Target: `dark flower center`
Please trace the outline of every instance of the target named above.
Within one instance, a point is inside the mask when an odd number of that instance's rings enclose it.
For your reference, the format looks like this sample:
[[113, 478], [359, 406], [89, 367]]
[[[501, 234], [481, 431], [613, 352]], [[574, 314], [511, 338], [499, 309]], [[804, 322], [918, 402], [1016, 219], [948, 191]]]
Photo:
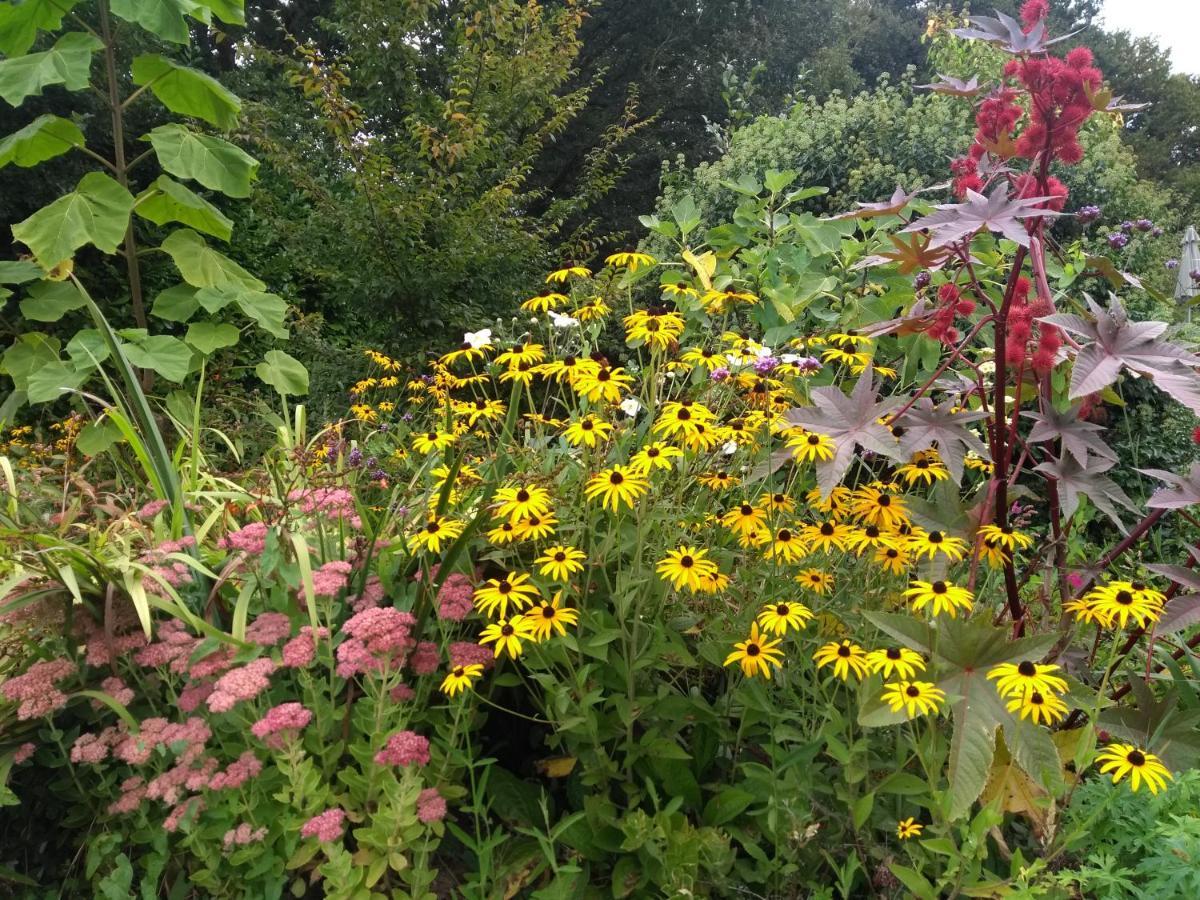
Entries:
[[522, 489], [517, 492], [516, 496], [516, 500], [521, 503], [525, 503], [530, 499], [530, 495], [526, 489]]
[[740, 513], [744, 516], [751, 516], [754, 510], [752, 506], [748, 504], [743, 504], [740, 508]]
[[928, 541], [932, 544], [939, 544], [944, 541], [944, 537], [940, 531], [933, 531], [928, 534]]
[[685, 555], [680, 558], [680, 563], [681, 567], [685, 568], [689, 568], [693, 566], [695, 561], [691, 555]]
[[874, 540], [880, 536], [880, 530], [875, 526], [868, 526], [864, 531], [864, 532], [868, 538]]
[[556, 614], [556, 610], [552, 607], [548, 606], [544, 606], [542, 610], [542, 614], [544, 618], [549, 620], [555, 618]]
[[605, 382], [611, 380], [611, 375], [610, 371], [606, 369], [602, 369], [596, 376], [598, 381]]
[[900, 650], [896, 648], [890, 648], [886, 651], [886, 655], [889, 660], [900, 660], [902, 657]]
[[890, 559], [896, 559], [899, 555], [899, 551], [893, 548], [889, 548], [885, 551], [885, 555]]
[[426, 436], [429, 441], [434, 441], [438, 438], [436, 432], [428, 432]]
[[453, 671], [453, 675], [457, 677], [462, 677], [464, 674], [464, 667], [458, 665]]
[[910, 685], [905, 692], [907, 696], [914, 698], [921, 696], [921, 690], [914, 685]]
[[680, 409], [677, 413], [677, 419], [681, 421], [688, 421], [691, 417], [690, 411], [686, 409]]
[[1028, 702], [1033, 705], [1041, 705], [1045, 703], [1045, 699], [1042, 694], [1036, 691], [1034, 691], [1030, 694]]
[[527, 525], [533, 527], [538, 527], [541, 523], [540, 517], [534, 516], [530, 516], [527, 521]]
[[889, 507], [891, 502], [890, 496], [886, 495], [881, 495], [877, 500], [877, 505], [881, 507]]
[[931, 589], [933, 593], [941, 595], [947, 593], [948, 588], [945, 582], [941, 581], [937, 581], [931, 584]]
[[1146, 759], [1143, 753], [1137, 750], [1132, 750], [1127, 755], [1126, 759], [1129, 764], [1135, 767], [1141, 767], [1146, 763]]
[[512, 585], [508, 580], [504, 580], [499, 583], [498, 587], [499, 593], [506, 594], [512, 591]]
[[1121, 590], [1116, 594], [1115, 598], [1116, 602], [1122, 605], [1131, 605], [1134, 601], [1133, 595], [1129, 591]]
[[929, 466], [929, 462], [925, 460], [920, 460], [915, 463], [916, 468], [922, 470], [926, 470]]
[[789, 614], [790, 610], [789, 606], [785, 603], [780, 603], [782, 604], [777, 605], [776, 610], [777, 615], [782, 616], [786, 616]]
[[781, 542], [787, 542], [791, 540], [792, 536], [790, 530], [786, 529], [781, 529], [777, 535], [777, 540]]
[[843, 658], [847, 658], [851, 656], [851, 651], [848, 645], [844, 645], [839, 646], [837, 651], [837, 655]]
[[782, 505], [786, 499], [785, 495], [777, 493], [773, 495], [772, 500], [774, 503]]
[[610, 484], [614, 485], [618, 485], [622, 484], [624, 480], [623, 475], [619, 472], [612, 472], [609, 478]]
[[507, 624], [501, 627], [501, 632], [502, 636], [507, 637], [514, 635], [514, 630], [513, 626]]
[[810, 434], [807, 438], [807, 443], [811, 446], [815, 446], [820, 444], [821, 440], [819, 436], [815, 434]]
[[827, 537], [832, 536], [835, 532], [834, 526], [830, 523], [823, 523], [820, 528], [820, 532], [822, 535]]
[[557, 562], [564, 562], [567, 558], [565, 553], [559, 550], [554, 556], [554, 560]]
[[1029, 661], [1023, 661], [1016, 667], [1019, 674], [1024, 677], [1031, 677], [1037, 674], [1036, 665]]
[[746, 655], [752, 657], [759, 655], [760, 651], [759, 645], [752, 643], [748, 643], [746, 650]]
[[581, 423], [581, 428], [588, 431], [592, 430], [594, 427], [594, 423], [590, 420], [586, 420]]
[[440, 529], [440, 525], [436, 522], [429, 522], [426, 527], [426, 531], [431, 534], [437, 533]]
[[647, 456], [650, 458], [657, 458], [660, 454], [659, 449], [655, 448], [651, 448], [647, 450]]

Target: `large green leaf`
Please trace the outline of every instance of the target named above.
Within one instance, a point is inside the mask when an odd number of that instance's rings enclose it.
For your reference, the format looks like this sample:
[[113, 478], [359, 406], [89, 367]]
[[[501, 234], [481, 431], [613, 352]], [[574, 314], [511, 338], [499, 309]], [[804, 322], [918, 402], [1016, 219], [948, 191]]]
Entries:
[[221, 21], [231, 25], [245, 25], [244, 0], [199, 0], [195, 4], [201, 11], [210, 12]]
[[182, 381], [191, 370], [192, 350], [182, 341], [177, 338], [165, 335], [151, 335], [135, 343], [122, 345], [122, 349], [129, 362], [140, 368], [150, 368], [168, 380], [177, 383]]
[[18, 106], [29, 96], [40, 95], [46, 86], [63, 85], [67, 90], [78, 91], [87, 88], [92, 54], [103, 46], [99, 39], [87, 33], [71, 32], [61, 36], [52, 48], [43, 52], [13, 57], [0, 61], [0, 97], [13, 106]]
[[244, 198], [250, 196], [250, 185], [255, 176], [258, 163], [241, 149], [222, 139], [194, 132], [180, 124], [167, 124], [154, 129], [147, 136], [164, 170], [177, 177], [195, 180], [209, 189], [217, 190], [231, 197]]
[[0, 3], [0, 53], [12, 57], [24, 55], [32, 45], [39, 31], [54, 31], [61, 27], [63, 17], [75, 7], [80, 0], [18, 0], [18, 2]]
[[244, 24], [243, 0], [111, 0], [110, 5], [113, 13], [123, 19], [140, 26], [165, 40], [181, 44], [189, 44], [190, 32], [185, 15], [206, 24], [211, 23], [213, 14], [228, 24]]
[[44, 276], [44, 272], [37, 264], [27, 260], [13, 260], [11, 261], [0, 261], [0, 284], [21, 284], [40, 279]]
[[50, 402], [60, 397], [63, 393], [78, 390], [88, 377], [88, 372], [80, 371], [58, 359], [54, 359], [39, 367], [29, 375], [26, 385], [29, 402], [34, 403]]
[[162, 244], [162, 250], [170, 255], [185, 281], [189, 284], [200, 288], [241, 288], [260, 292], [266, 285], [223, 254], [211, 248], [198, 233], [189, 229], [181, 229], [172, 233]]
[[92, 172], [82, 177], [75, 191], [60, 198], [11, 228], [13, 236], [31, 249], [39, 264], [48, 270], [73, 256], [76, 250], [89, 243], [106, 253], [114, 253], [125, 235], [134, 199], [127, 189], [104, 173]]
[[145, 219], [160, 225], [170, 222], [178, 222], [226, 241], [230, 239], [233, 222], [204, 198], [164, 174], [137, 197], [134, 211]]
[[96, 328], [89, 328], [78, 331], [67, 344], [65, 349], [77, 369], [82, 371], [96, 368], [99, 364], [109, 357], [111, 351], [103, 335]]
[[0, 358], [0, 372], [8, 375], [13, 381], [18, 390], [26, 390], [30, 375], [39, 368], [58, 360], [61, 343], [56, 337], [40, 332], [33, 331], [20, 334]]
[[232, 324], [203, 321], [192, 323], [189, 327], [185, 338], [186, 342], [206, 356], [211, 354], [216, 350], [237, 344], [240, 337], [240, 330]]
[[68, 152], [75, 147], [83, 147], [85, 142], [83, 132], [72, 121], [53, 115], [43, 115], [35, 119], [32, 123], [0, 140], [0, 169], [12, 163], [27, 168]]
[[243, 313], [254, 320], [258, 326], [276, 338], [285, 339], [289, 336], [284, 323], [287, 307], [285, 302], [278, 295], [256, 291], [239, 291], [236, 301]]
[[187, 322], [200, 306], [197, 296], [197, 289], [189, 285], [181, 284], [164, 290], [157, 295], [151, 309], [151, 315], [170, 321], [181, 322]]
[[60, 320], [66, 313], [83, 307], [87, 301], [72, 282], [57, 282], [43, 281], [30, 287], [27, 292], [28, 296], [19, 304], [22, 315], [29, 320], [43, 322], [55, 322]]
[[271, 350], [264, 355], [264, 361], [256, 366], [255, 372], [261, 380], [273, 387], [282, 395], [302, 395], [307, 393], [309, 388], [309, 375], [304, 366], [296, 359], [283, 351]]
[[231, 129], [236, 125], [242, 102], [215, 79], [203, 72], [177, 63], [158, 54], [147, 54], [135, 58], [131, 67], [134, 84], [145, 86], [172, 112], [202, 119], [222, 129]]

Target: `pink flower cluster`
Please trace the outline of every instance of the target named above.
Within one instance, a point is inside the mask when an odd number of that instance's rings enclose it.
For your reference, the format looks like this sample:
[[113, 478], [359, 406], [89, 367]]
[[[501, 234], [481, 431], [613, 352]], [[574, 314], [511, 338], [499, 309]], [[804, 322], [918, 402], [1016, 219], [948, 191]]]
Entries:
[[287, 614], [276, 612], [267, 612], [259, 615], [246, 629], [246, 640], [257, 645], [267, 647], [274, 646], [291, 634], [291, 622]]
[[224, 770], [213, 775], [208, 784], [208, 788], [215, 791], [226, 790], [236, 790], [261, 773], [263, 767], [261, 762], [252, 751], [244, 751], [239, 757]]
[[31, 742], [26, 742], [17, 747], [13, 754], [13, 764], [18, 765], [23, 763], [32, 757], [36, 749], [36, 745]]
[[313, 581], [315, 596], [331, 598], [346, 588], [351, 567], [350, 563], [342, 560], [334, 560], [326, 563], [313, 572]]
[[169, 833], [175, 833], [185, 819], [194, 819], [203, 809], [205, 805], [203, 799], [198, 797], [193, 797], [180, 802], [168, 815], [164, 821], [163, 828]]
[[444, 819], [447, 812], [446, 802], [436, 788], [427, 788], [420, 793], [417, 802], [417, 811], [418, 819], [423, 823], [427, 824]]
[[77, 672], [77, 666], [69, 659], [61, 658], [34, 663], [22, 674], [12, 678], [0, 685], [0, 694], [10, 701], [19, 702], [17, 716], [19, 720], [44, 717], [63, 707], [67, 701], [67, 697], [56, 685]]
[[288, 668], [305, 668], [311, 664], [315, 658], [316, 652], [316, 640], [329, 638], [329, 630], [323, 626], [319, 626], [315, 634], [311, 626], [302, 626], [298, 635], [286, 643], [282, 649], [281, 660], [282, 666]]
[[428, 764], [430, 757], [430, 745], [428, 739], [406, 729], [391, 736], [383, 749], [376, 754], [375, 762], [380, 765], [400, 766], [406, 767], [415, 763], [420, 766]]
[[345, 519], [350, 526], [356, 530], [361, 528], [361, 520], [358, 515], [352, 494], [344, 488], [321, 487], [309, 490], [297, 490], [289, 493], [288, 500], [299, 505], [300, 512], [306, 515], [320, 515], [324, 517]]
[[341, 632], [349, 637], [337, 648], [337, 674], [345, 679], [360, 673], [380, 672], [401, 667], [407, 653], [412, 646], [411, 629], [416, 622], [411, 614], [388, 607], [366, 609], [354, 615], [343, 624]]
[[337, 840], [342, 836], [345, 817], [345, 812], [341, 809], [336, 807], [327, 810], [309, 819], [301, 828], [302, 837], [316, 837], [318, 841], [325, 843]]
[[192, 582], [193, 574], [191, 568], [183, 562], [168, 560], [170, 554], [178, 553], [195, 545], [195, 537], [189, 535], [177, 540], [167, 541], [146, 550], [138, 560], [148, 566], [152, 575], [145, 580], [146, 591], [162, 596], [166, 594], [162, 581], [174, 589]]
[[260, 719], [251, 726], [251, 733], [272, 748], [280, 747], [288, 739], [294, 737], [312, 721], [313, 713], [298, 702], [287, 702], [272, 708]]
[[[102, 680], [101, 689], [123, 705], [128, 706], [134, 698], [135, 694], [132, 688], [129, 688], [119, 676], [111, 676]], [[93, 702], [93, 707], [99, 709], [105, 706], [101, 701], [97, 700]]]
[[473, 642], [452, 642], [447, 649], [448, 658], [451, 667], [467, 666], [473, 664], [481, 664], [486, 671], [494, 666], [494, 654], [491, 649]]
[[228, 712], [239, 702], [253, 699], [268, 688], [270, 675], [275, 671], [276, 665], [272, 659], [263, 657], [253, 660], [245, 665], [229, 670], [216, 681], [214, 692], [206, 700], [208, 708], [215, 712]]
[[366, 581], [360, 594], [350, 598], [350, 606], [353, 612], [359, 612], [368, 608], [381, 606], [385, 597], [385, 589], [380, 579], [374, 575], [370, 575]]
[[249, 556], [260, 556], [265, 548], [265, 542], [269, 527], [263, 522], [253, 522], [240, 529], [226, 534], [218, 541], [218, 547], [221, 549], [244, 553]]
[[451, 621], [463, 621], [473, 610], [474, 587], [467, 575], [460, 573], [453, 573], [446, 578], [437, 594], [438, 614], [440, 619]]
[[226, 832], [223, 838], [223, 845], [226, 851], [230, 851], [235, 847], [248, 845], [254, 843], [261, 842], [265, 837], [268, 831], [264, 826], [254, 829], [247, 823], [241, 823], [237, 827]]
[[437, 670], [440, 664], [440, 653], [436, 643], [428, 641], [419, 642], [408, 659], [411, 670], [417, 675], [427, 675]]
[[165, 509], [170, 504], [165, 500], [155, 500], [146, 503], [136, 512], [136, 516], [143, 520], [148, 520], [152, 519]]

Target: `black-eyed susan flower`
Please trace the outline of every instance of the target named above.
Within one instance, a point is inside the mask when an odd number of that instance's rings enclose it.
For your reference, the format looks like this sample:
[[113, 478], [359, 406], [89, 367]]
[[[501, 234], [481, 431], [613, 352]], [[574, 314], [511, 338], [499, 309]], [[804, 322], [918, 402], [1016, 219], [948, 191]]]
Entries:
[[480, 645], [494, 644], [494, 656], [498, 658], [503, 653], [514, 659], [523, 652], [522, 640], [532, 640], [532, 632], [529, 623], [523, 615], [517, 615], [509, 619], [502, 618], [496, 622], [488, 624], [481, 633], [479, 641]]
[[781, 668], [783, 652], [777, 648], [782, 640], [769, 638], [760, 633], [757, 622], [751, 624], [751, 632], [746, 640], [735, 643], [733, 650], [727, 657], [723, 665], [727, 666], [738, 663], [746, 677], [760, 675], [769, 680], [772, 676], [771, 667]]
[[492, 578], [476, 589], [473, 599], [477, 608], [489, 617], [496, 615], [501, 619], [506, 618], [510, 604], [517, 609], [528, 607], [540, 596], [540, 590], [531, 582], [529, 574], [511, 572], [502, 578]]
[[708, 423], [697, 422], [690, 428], [683, 431], [676, 439], [684, 444], [686, 448], [696, 452], [706, 452], [713, 449], [721, 443], [721, 433], [719, 428], [714, 427]]
[[997, 689], [1002, 697], [1020, 697], [1035, 691], [1044, 694], [1063, 692], [1068, 688], [1064, 679], [1054, 673], [1060, 670], [1060, 666], [1053, 664], [1038, 664], [1027, 660], [1016, 663], [1002, 663], [989, 670], [986, 678], [997, 681]]
[[860, 680], [868, 674], [869, 667], [866, 658], [866, 653], [863, 648], [847, 639], [840, 642], [832, 642], [822, 645], [813, 656], [819, 668], [833, 666], [835, 676], [844, 681], [852, 674]]
[[562, 606], [562, 592], [556, 592], [549, 602], [544, 601], [522, 614], [534, 639], [540, 642], [549, 639], [555, 632], [560, 636], [566, 635], [566, 627], [576, 625], [578, 621], [578, 611], [572, 608]]
[[914, 454], [908, 463], [898, 468], [896, 472], [910, 486], [920, 483], [928, 486], [937, 481], [948, 479], [950, 474], [935, 450], [925, 450]]
[[369, 404], [352, 404], [350, 408], [351, 415], [358, 421], [366, 423], [370, 423], [378, 421], [379, 416], [375, 409]]
[[684, 545], [674, 550], [669, 550], [664, 558], [656, 565], [656, 570], [660, 576], [677, 590], [686, 587], [695, 593], [705, 590], [700, 579], [715, 574], [718, 570], [717, 564], [708, 558], [708, 550], [694, 546]]
[[917, 681], [902, 681], [885, 685], [882, 695], [882, 700], [887, 703], [892, 712], [898, 712], [903, 709], [909, 718], [936, 712], [945, 698], [945, 693], [931, 682]]
[[533, 515], [543, 515], [550, 512], [552, 503], [549, 491], [538, 485], [510, 484], [496, 489], [493, 516], [498, 519], [505, 518], [514, 523], [523, 518]]
[[766, 526], [767, 516], [765, 511], [747, 501], [744, 501], [726, 512], [720, 520], [723, 525], [736, 535], [756, 534], [762, 531]]
[[1091, 623], [1103, 625], [1109, 621], [1107, 611], [1102, 609], [1090, 594], [1077, 598], [1063, 604], [1063, 611], [1072, 613], [1078, 622]]
[[951, 618], [956, 618], [959, 609], [969, 610], [973, 602], [973, 594], [968, 589], [956, 586], [947, 581], [941, 580], [930, 582], [914, 579], [904, 593], [915, 610], [919, 611], [927, 605], [932, 605], [932, 615], [950, 614]]
[[924, 658], [918, 653], [908, 648], [892, 648], [871, 650], [867, 655], [867, 660], [872, 672], [882, 674], [884, 678], [891, 678], [894, 672], [902, 679], [912, 679], [917, 673], [925, 670], [926, 664]]
[[1130, 778], [1130, 788], [1136, 792], [1143, 781], [1153, 795], [1166, 786], [1166, 781], [1174, 777], [1156, 755], [1128, 744], [1113, 743], [1106, 746], [1096, 757], [1102, 773], [1111, 774], [1113, 783], [1117, 785], [1127, 774]]
[[990, 541], [1002, 548], [1011, 552], [1020, 549], [1027, 549], [1034, 544], [1033, 538], [1015, 530], [1009, 526], [1001, 527], [994, 524], [989, 524], [979, 527], [978, 534], [984, 542]]
[[560, 359], [547, 361], [539, 366], [538, 374], [547, 379], [560, 383], [571, 383], [577, 378], [586, 373], [598, 371], [599, 364], [588, 358], [568, 355]]
[[654, 469], [670, 470], [672, 466], [671, 459], [682, 458], [684, 454], [681, 449], [662, 442], [654, 442], [647, 445], [637, 452], [630, 460], [629, 465], [631, 469], [644, 476], [649, 474]]
[[574, 547], [567, 545], [558, 545], [547, 548], [535, 561], [541, 575], [563, 582], [568, 581], [571, 575], [583, 570], [583, 562], [586, 558], [586, 554]]
[[496, 363], [502, 366], [514, 366], [524, 363], [534, 364], [542, 362], [545, 358], [545, 348], [541, 344], [525, 342], [517, 345], [499, 354], [496, 358]]
[[634, 272], [641, 268], [653, 266], [656, 262], [653, 256], [645, 253], [630, 251], [623, 251], [609, 255], [605, 261], [606, 265], [621, 268], [625, 268], [630, 272]]
[[673, 437], [682, 433], [686, 433], [702, 423], [711, 423], [716, 419], [715, 414], [704, 405], [690, 401], [671, 401], [664, 404], [652, 428], [654, 433]]
[[427, 431], [429, 432], [419, 432], [414, 435], [412, 441], [413, 447], [418, 453], [427, 454], [443, 451], [455, 443], [457, 436], [451, 432]]
[[910, 530], [906, 543], [906, 548], [917, 560], [927, 555], [931, 560], [939, 553], [954, 561], [962, 560], [967, 550], [966, 542], [960, 538], [949, 535], [939, 530], [926, 531], [922, 528], [915, 527]]
[[452, 697], [459, 693], [472, 687], [474, 680], [481, 676], [483, 671], [482, 664], [475, 663], [455, 667], [448, 672], [440, 686], [440, 690], [448, 696]]
[[1003, 569], [1013, 558], [1012, 550], [1004, 546], [997, 540], [989, 538], [981, 541], [980, 546], [980, 556], [990, 569]]
[[613, 426], [591, 414], [586, 414], [568, 425], [563, 432], [564, 438], [573, 446], [585, 446], [589, 448], [594, 448], [602, 441], [606, 441], [612, 433]]
[[704, 348], [690, 348], [681, 355], [680, 361], [690, 367], [701, 367], [710, 372], [727, 366], [728, 360], [724, 354]]
[[592, 276], [591, 270], [581, 265], [569, 264], [561, 268], [554, 271], [549, 274], [546, 279], [546, 283], [565, 283], [570, 277], [585, 278]]
[[832, 591], [835, 583], [834, 576], [820, 569], [811, 568], [803, 571], [796, 575], [794, 580], [805, 588], [819, 595], [824, 595]]
[[901, 840], [907, 840], [921, 835], [924, 826], [916, 822], [912, 816], [897, 822], [897, 837]]
[[807, 556], [810, 551], [809, 546], [803, 536], [800, 528], [785, 526], [775, 529], [771, 536], [770, 541], [764, 551], [764, 557], [769, 560], [781, 562], [787, 564], [797, 562]]
[[520, 362], [510, 367], [500, 374], [499, 381], [503, 383], [510, 382], [515, 382], [524, 385], [531, 385], [538, 368], [533, 363], [525, 362]]
[[641, 342], [657, 350], [663, 350], [669, 348], [683, 332], [685, 325], [684, 320], [676, 313], [660, 307], [648, 310], [639, 310], [626, 317], [624, 321], [627, 331], [627, 342], [635, 344]]
[[628, 390], [635, 380], [621, 368], [610, 368], [606, 366], [598, 366], [593, 370], [581, 372], [572, 383], [573, 389], [592, 403], [620, 403], [622, 394]]
[[594, 296], [586, 303], [573, 311], [573, 316], [582, 322], [596, 321], [604, 318], [612, 312], [612, 308], [599, 296]]
[[648, 491], [649, 483], [645, 478], [628, 466], [617, 464], [596, 474], [590, 478], [585, 487], [585, 495], [589, 501], [600, 497], [602, 507], [615, 512], [622, 506], [633, 507], [638, 499]]
[[796, 506], [794, 499], [787, 494], [779, 492], [765, 495], [760, 499], [760, 506], [769, 513], [790, 513], [794, 511]]
[[461, 521], [447, 517], [435, 517], [430, 518], [416, 531], [409, 538], [410, 547], [414, 550], [424, 550], [434, 553], [440, 553], [444, 542], [452, 541], [461, 536], [465, 527]]
[[1018, 696], [1014, 696], [1005, 706], [1011, 712], [1019, 712], [1021, 719], [1030, 718], [1033, 722], [1049, 725], [1063, 718], [1067, 712], [1066, 704], [1055, 694], [1033, 690]]
[[787, 438], [787, 448], [791, 450], [793, 459], [802, 462], [823, 462], [833, 459], [835, 452], [835, 446], [832, 440], [828, 436], [816, 432], [800, 430], [800, 433], [794, 433]]
[[494, 421], [502, 419], [506, 412], [507, 407], [502, 401], [479, 398], [475, 400], [452, 404], [455, 414], [465, 418], [468, 425], [474, 427], [479, 420]]
[[849, 504], [850, 514], [861, 522], [888, 531], [893, 531], [910, 520], [905, 499], [873, 486], [865, 486], [854, 492]]
[[494, 545], [501, 546], [514, 542], [518, 539], [518, 530], [516, 524], [506, 520], [490, 530], [486, 534], [488, 541]]
[[1091, 602], [1100, 621], [1107, 627], [1118, 625], [1124, 629], [1130, 619], [1135, 620], [1139, 626], [1144, 627], [1160, 618], [1166, 598], [1163, 594], [1144, 585], [1125, 581], [1113, 581], [1106, 585], [1092, 589], [1086, 596]]
[[737, 485], [739, 479], [728, 472], [723, 470], [716, 470], [703, 473], [697, 477], [698, 482], [703, 486], [715, 491], [723, 491]]
[[527, 312], [546, 312], [557, 309], [559, 305], [567, 303], [569, 299], [566, 295], [551, 289], [547, 289], [521, 303], [520, 309]]
[[698, 593], [715, 594], [726, 590], [730, 583], [730, 577], [716, 569], [717, 571], [707, 572], [700, 576]]
[[867, 525], [862, 528], [851, 528], [846, 543], [846, 547], [860, 556], [869, 551], [877, 551], [882, 548], [899, 547], [900, 539], [893, 534], [885, 532], [875, 525]]
[[813, 612], [804, 604], [794, 601], [776, 601], [765, 605], [757, 616], [757, 620], [767, 632], [782, 636], [789, 629], [802, 630], [813, 617]]
[[827, 496], [823, 496], [819, 488], [814, 488], [807, 492], [805, 499], [815, 510], [833, 519], [839, 519], [848, 511], [852, 493], [848, 488], [838, 485]]
[[536, 541], [552, 536], [555, 532], [558, 521], [553, 513], [546, 513], [542, 515], [530, 515], [513, 523], [517, 540], [525, 541], [530, 540]]
[[803, 535], [813, 551], [845, 550], [852, 531], [848, 525], [833, 520], [824, 522], [811, 524], [804, 526]]

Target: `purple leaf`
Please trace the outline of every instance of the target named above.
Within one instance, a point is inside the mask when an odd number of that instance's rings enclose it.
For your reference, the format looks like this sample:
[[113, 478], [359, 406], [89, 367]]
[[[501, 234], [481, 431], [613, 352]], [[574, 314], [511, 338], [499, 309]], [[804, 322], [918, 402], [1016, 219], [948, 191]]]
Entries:
[[1180, 476], [1167, 471], [1155, 469], [1137, 469], [1139, 473], [1152, 477], [1167, 483], [1168, 487], [1158, 489], [1147, 502], [1149, 508], [1174, 509], [1185, 508], [1200, 503], [1200, 463], [1195, 463], [1187, 476]]
[[972, 450], [981, 455], [986, 455], [987, 449], [975, 435], [964, 426], [987, 417], [984, 411], [957, 411], [958, 399], [951, 398], [936, 406], [927, 397], [922, 397], [894, 423], [895, 429], [903, 429], [899, 434], [900, 444], [906, 456], [936, 444], [940, 455], [957, 484], [961, 482], [964, 458], [967, 451]]
[[1044, 22], [1039, 21], [1026, 32], [1021, 22], [997, 10], [995, 18], [983, 16], [968, 16], [969, 27], [951, 30], [953, 34], [961, 38], [979, 40], [1000, 45], [1002, 49], [1014, 54], [1043, 52], [1047, 47], [1071, 37], [1074, 33], [1047, 40]]
[[1079, 404], [1064, 412], [1060, 412], [1052, 407], [1047, 413], [1027, 411], [1020, 414], [1035, 423], [1028, 436], [1028, 442], [1041, 443], [1056, 440], [1062, 441], [1062, 450], [1072, 456], [1081, 465], [1086, 466], [1089, 452], [1106, 459], [1117, 460], [1117, 454], [1097, 436], [1106, 430], [1102, 426], [1082, 420], [1078, 416]]
[[963, 80], [955, 77], [937, 73], [937, 81], [927, 84], [918, 85], [914, 87], [959, 97], [968, 97], [976, 95], [984, 89], [979, 83], [978, 76], [973, 76], [968, 80]]
[[1034, 469], [1058, 481], [1064, 518], [1069, 518], [1078, 508], [1080, 494], [1084, 495], [1124, 531], [1124, 526], [1117, 511], [1115, 503], [1136, 512], [1136, 507], [1120, 487], [1105, 474], [1115, 464], [1113, 460], [1092, 457], [1083, 465], [1072, 455], [1068, 454], [1058, 459], [1051, 459], [1038, 465]]
[[936, 212], [910, 223], [902, 232], [929, 230], [933, 236], [932, 246], [937, 247], [948, 245], [973, 235], [981, 230], [997, 232], [1023, 246], [1029, 247], [1029, 235], [1021, 220], [1026, 218], [1058, 216], [1057, 212], [1035, 207], [1052, 199], [1041, 197], [1014, 200], [1009, 198], [1007, 186], [1001, 182], [987, 196], [968, 189], [966, 202], [935, 205]]
[[1200, 622], [1200, 594], [1188, 594], [1174, 597], [1167, 603], [1163, 615], [1155, 625], [1154, 630], [1157, 635], [1164, 635], [1174, 633], [1190, 627]]

